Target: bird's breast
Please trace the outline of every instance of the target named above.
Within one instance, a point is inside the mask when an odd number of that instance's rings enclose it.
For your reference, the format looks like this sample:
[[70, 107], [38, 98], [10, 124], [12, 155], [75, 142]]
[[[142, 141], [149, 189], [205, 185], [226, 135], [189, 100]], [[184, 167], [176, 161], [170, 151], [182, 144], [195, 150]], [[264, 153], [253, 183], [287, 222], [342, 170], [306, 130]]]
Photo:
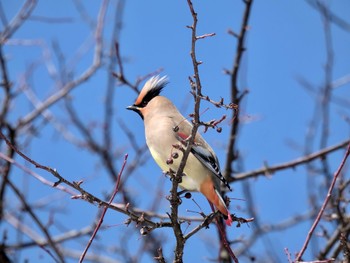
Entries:
[[[148, 126], [145, 133], [146, 135], [146, 141], [152, 156], [157, 164], [164, 172], [168, 172], [170, 169], [175, 172], [178, 170], [183, 156], [183, 152], [175, 147], [174, 145], [182, 146], [182, 143], [178, 140], [175, 132], [173, 129], [174, 123], [168, 120], [164, 120], [153, 124], [152, 126]], [[180, 184], [181, 188], [191, 191], [199, 191], [201, 184], [211, 174], [194, 155], [190, 153], [184, 169], [184, 175]], [[148, 128], [153, 126], [153, 129]]]

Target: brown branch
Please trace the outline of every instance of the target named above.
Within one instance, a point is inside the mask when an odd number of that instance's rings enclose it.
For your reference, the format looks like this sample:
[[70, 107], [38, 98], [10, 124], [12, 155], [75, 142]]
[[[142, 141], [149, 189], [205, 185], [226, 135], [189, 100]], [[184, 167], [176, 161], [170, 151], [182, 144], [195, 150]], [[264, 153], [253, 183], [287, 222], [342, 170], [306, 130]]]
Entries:
[[70, 17], [50, 17], [34, 15], [30, 17], [29, 16], [28, 20], [40, 22], [47, 23], [55, 23], [53, 24], [62, 23], [73, 23], [74, 21], [74, 19]]
[[[195, 101], [194, 112], [194, 117], [193, 126], [190, 138], [189, 138], [186, 150], [184, 152], [178, 169], [173, 176], [171, 192], [170, 200], [171, 206], [171, 213], [170, 218], [173, 225], [173, 231], [176, 238], [175, 257], [174, 262], [178, 263], [183, 262], [183, 255], [184, 247], [186, 240], [185, 240], [182, 232], [180, 223], [178, 220], [178, 208], [180, 201], [177, 191], [179, 183], [181, 182], [182, 174], [192, 147], [199, 125], [199, 121], [200, 96], [194, 96]], [[198, 67], [199, 63], [196, 58], [196, 52], [195, 54], [197, 37], [196, 33], [197, 19], [197, 14], [194, 10], [191, 0], [187, 0], [188, 5], [193, 19], [193, 24], [187, 27], [192, 30], [191, 43], [191, 50], [190, 52], [194, 71], [196, 95], [201, 95], [201, 86]], [[191, 79], [190, 79], [192, 88], [193, 87]]]
[[158, 256], [154, 257], [154, 259], [158, 261], [160, 263], [166, 263], [165, 259], [163, 255], [162, 248], [159, 248], [158, 251]]
[[[23, 248], [29, 248], [35, 246], [43, 247], [49, 245], [48, 240], [40, 237], [33, 229], [31, 226], [27, 225], [20, 221], [18, 217], [9, 213], [5, 213], [4, 219], [10, 224], [29, 237], [33, 241], [11, 244], [7, 244], [4, 249], [11, 249], [16, 250]], [[88, 235], [92, 233], [94, 229], [90, 226], [83, 228], [79, 230], [71, 230], [59, 235], [52, 237], [53, 243], [57, 244], [83, 236]]]
[[341, 232], [340, 239], [340, 243], [342, 248], [345, 261], [346, 262], [350, 262], [350, 249], [348, 245], [348, 240], [347, 236], [349, 235], [342, 233]]
[[[281, 231], [295, 226], [298, 224], [302, 223], [313, 218], [315, 213], [312, 211], [305, 212], [307, 213], [297, 215], [291, 218], [286, 219], [285, 221], [281, 221], [280, 223], [264, 224], [260, 224], [259, 222], [259, 218], [257, 217], [254, 222], [254, 230], [250, 237], [246, 239], [242, 242], [244, 245], [238, 249], [237, 248], [236, 255], [238, 256], [243, 254], [252, 247], [254, 246], [254, 244], [259, 238], [262, 239], [264, 235], [267, 235], [272, 233], [273, 232]], [[255, 212], [254, 215], [256, 214]]]
[[83, 5], [81, 0], [76, 0], [72, 1], [74, 5], [77, 12], [79, 13], [81, 20], [85, 22], [88, 26], [90, 30], [93, 30], [95, 27], [96, 23], [92, 17], [90, 17], [90, 16], [84, 5]]
[[350, 143], [349, 143], [345, 154], [336, 172], [334, 173], [333, 178], [326, 197], [318, 214], [310, 230], [307, 235], [306, 239], [303, 246], [298, 254], [296, 258], [296, 262], [300, 261], [306, 249], [314, 231], [320, 221], [327, 204], [330, 199], [336, 182], [338, 177], [340, 174], [345, 164], [347, 159], [350, 154]]
[[228, 252], [229, 256], [235, 263], [239, 263], [238, 259], [230, 246], [229, 242], [227, 240], [226, 234], [225, 227], [222, 223], [218, 218], [216, 218], [217, 222], [217, 224], [221, 239], [221, 242], [223, 246], [226, 250]]
[[[55, 185], [55, 189], [56, 188], [72, 196], [78, 196], [78, 192], [75, 192], [70, 189], [65, 187], [60, 184], [56, 185], [55, 183], [44, 178], [27, 167], [20, 164], [13, 159], [7, 156], [0, 152], [0, 159], [2, 159], [9, 163], [9, 164], [14, 165], [28, 174], [32, 175], [36, 179], [42, 183], [49, 186], [53, 187]], [[150, 211], [148, 211], [136, 208], [134, 208], [131, 210], [135, 213], [146, 216], [149, 218], [155, 218], [163, 220], [169, 218], [169, 216], [165, 214], [160, 214]], [[197, 217], [179, 216], [179, 220], [184, 221], [203, 222], [203, 217]], [[125, 209], [125, 204], [119, 203], [114, 203], [109, 205], [111, 209], [118, 211]], [[153, 230], [157, 228], [166, 226], [166, 223], [162, 225], [154, 225]], [[127, 168], [127, 173], [131, 173], [129, 164]], [[88, 200], [92, 200], [93, 198], [89, 196]], [[212, 217], [211, 213], [208, 217]], [[138, 166], [135, 163], [134, 166]], [[0, 136], [1, 138], [1, 133]]]
[[[8, 156], [7, 156], [0, 152], [0, 158], [4, 160], [8, 163], [17, 167], [22, 170], [26, 173], [31, 175], [42, 183], [51, 187], [55, 184], [54, 183], [44, 178], [38, 174], [34, 172], [25, 166], [20, 164], [13, 159]], [[75, 192], [70, 189], [60, 185], [57, 185], [56, 188], [60, 189], [60, 190], [72, 195], [76, 195], [78, 193], [76, 192]]]
[[138, 86], [136, 83], [135, 85], [133, 84], [125, 77], [123, 64], [120, 52], [120, 44], [117, 40], [115, 43], [116, 56], [119, 69], [119, 71], [118, 73], [112, 72], [112, 75], [118, 79], [123, 85], [127, 85], [129, 87], [138, 94], [139, 94]]
[[314, 160], [318, 159], [323, 158], [328, 154], [335, 151], [345, 147], [350, 143], [350, 139], [340, 143], [313, 153], [296, 159], [295, 160], [279, 164], [270, 167], [264, 166], [263, 168], [243, 173], [240, 173], [236, 175], [232, 178], [230, 178], [230, 182], [234, 181], [243, 180], [263, 175], [270, 175], [278, 171], [291, 168], [294, 168], [300, 165], [306, 164]]
[[245, 5], [245, 9], [239, 35], [236, 36], [238, 41], [235, 56], [233, 63], [233, 67], [231, 75], [231, 102], [238, 106], [233, 114], [232, 112], [232, 118], [233, 122], [231, 126], [230, 134], [228, 142], [227, 152], [226, 165], [224, 171], [227, 181], [233, 170], [232, 163], [237, 159], [237, 153], [235, 147], [238, 134], [239, 120], [239, 108], [240, 102], [246, 93], [244, 92], [240, 93], [238, 86], [238, 76], [242, 57], [245, 50], [245, 40], [248, 29], [248, 23], [251, 12], [253, 0], [244, 1]]
[[81, 199], [89, 202], [98, 204], [100, 206], [109, 207], [109, 208], [122, 213], [130, 217], [126, 224], [128, 224], [132, 221], [139, 223], [146, 224], [156, 228], [166, 227], [170, 227], [170, 224], [166, 222], [154, 222], [148, 219], [144, 218], [140, 222], [140, 215], [135, 214], [126, 204], [123, 208], [119, 206], [111, 205], [97, 197], [88, 192], [81, 187], [82, 181], [78, 182], [71, 182], [67, 180], [59, 174], [57, 170], [47, 166], [42, 165], [28, 157], [20, 151], [5, 137], [0, 130], [0, 138], [4, 140], [9, 147], [11, 148], [24, 159], [35, 166], [35, 167], [46, 171], [52, 174], [52, 175], [59, 180], [52, 186], [55, 187], [62, 183], [67, 185], [80, 192], [80, 195], [72, 196], [72, 199]]
[[104, 147], [107, 152], [111, 156], [110, 152], [113, 152], [112, 147], [112, 133], [114, 110], [113, 103], [114, 105], [115, 84], [116, 80], [111, 73], [112, 73], [116, 65], [115, 57], [113, 56], [114, 52], [114, 45], [116, 41], [120, 38], [120, 34], [122, 27], [122, 21], [124, 10], [125, 4], [125, 0], [116, 2], [114, 17], [114, 25], [112, 33], [111, 41], [110, 46], [110, 56], [107, 73], [107, 86], [105, 98], [106, 102], [105, 102], [103, 131], [104, 143]]
[[98, 18], [98, 22], [95, 31], [95, 39], [96, 43], [94, 52], [94, 56], [92, 64], [76, 79], [64, 85], [59, 91], [52, 95], [38, 106], [37, 108], [28, 114], [18, 121], [17, 128], [22, 128], [31, 123], [35, 119], [46, 109], [54, 104], [60, 100], [64, 97], [75, 88], [81, 84], [87, 81], [99, 68], [101, 64], [103, 42], [102, 37], [103, 31], [104, 21], [106, 14], [108, 4], [108, 0], [104, 0], [101, 5], [99, 12]]
[[[344, 248], [339, 240], [341, 241], [343, 233], [349, 233], [350, 229], [350, 222], [346, 222], [348, 223], [345, 225], [338, 225], [337, 229], [334, 232], [331, 236], [327, 238], [327, 243], [322, 250], [318, 253], [317, 258], [320, 259], [325, 259], [328, 254], [332, 251], [333, 251], [333, 253], [332, 258], [336, 258], [336, 257], [335, 253], [339, 254]], [[337, 243], [339, 244], [338, 248], [334, 249]]]
[[7, 64], [6, 66], [5, 56], [3, 53], [3, 46], [4, 45], [0, 44], [0, 66], [2, 77], [1, 85], [0, 86], [3, 87], [4, 91], [4, 95], [2, 100], [1, 101], [0, 122], [0, 131], [6, 123], [6, 116], [9, 110], [10, 103], [11, 99], [11, 91], [10, 93], [11, 88], [11, 84], [8, 75]]
[[119, 80], [121, 85], [125, 85], [132, 89], [132, 90], [138, 94], [140, 93], [139, 88], [138, 88], [141, 82], [150, 77], [158, 74], [164, 70], [161, 68], [158, 69], [153, 72], [137, 78], [134, 84], [131, 83], [126, 77], [124, 72], [124, 68], [122, 58], [120, 51], [120, 44], [117, 40], [115, 43], [116, 56], [117, 62], [119, 68], [119, 72], [112, 72], [112, 76], [113, 76]]
[[8, 25], [8, 20], [5, 13], [4, 9], [2, 5], [3, 4], [0, 0], [0, 19], [4, 28], [5, 27]]
[[[5, 195], [7, 187], [7, 183], [10, 176], [10, 174], [12, 167], [11, 163], [7, 162], [4, 164], [0, 163], [0, 164], [2, 176], [2, 179], [0, 187], [0, 222], [2, 218], [5, 210]], [[15, 142], [16, 134], [15, 130], [14, 130], [9, 127], [8, 128], [9, 139], [13, 145]], [[9, 149], [7, 155], [3, 155], [8, 158], [12, 158], [15, 152], [13, 149]], [[1, 133], [1, 128], [0, 131]]]
[[[69, 100], [65, 100], [66, 104], [66, 108], [70, 116], [72, 121], [78, 130], [81, 132], [85, 139], [87, 147], [89, 147], [93, 152], [97, 153], [102, 162], [105, 166], [111, 177], [113, 181], [117, 181], [118, 174], [115, 168], [111, 151], [111, 145], [107, 145], [108, 139], [105, 138], [104, 144], [100, 144], [93, 136], [90, 128], [85, 125], [78, 117]], [[108, 137], [111, 135], [104, 135]]]
[[114, 191], [113, 192], [108, 203], [108, 206], [105, 206], [103, 210], [99, 221], [88, 243], [79, 260], [80, 263], [83, 262], [85, 256], [88, 250], [92, 243], [92, 242], [101, 226], [103, 222], [103, 220], [108, 208], [111, 204], [112, 202], [119, 190], [120, 180], [125, 167], [127, 161], [128, 155], [126, 154], [124, 158], [124, 161], [118, 176]]
[[229, 109], [237, 111], [238, 107], [239, 106], [235, 104], [231, 102], [232, 103], [226, 104], [224, 102], [224, 98], [220, 98], [222, 99], [220, 101], [216, 101], [212, 100], [209, 96], [199, 95], [201, 99], [209, 102], [215, 106], [219, 108], [224, 107], [222, 108]]
[[41, 246], [40, 247], [44, 249], [56, 262], [65, 262], [64, 258], [56, 243], [53, 240], [48, 230], [40, 220], [39, 218], [34, 212], [29, 204], [27, 203], [26, 198], [16, 186], [9, 180], [7, 182], [9, 186], [14, 192], [17, 196], [21, 202], [23, 206], [23, 210], [27, 212], [43, 233], [52, 249], [54, 250], [59, 260], [58, 260], [52, 255], [50, 251], [48, 251], [45, 247]]
[[337, 26], [343, 30], [348, 31], [350, 31], [350, 23], [336, 15], [335, 13], [331, 11], [331, 9], [326, 6], [327, 2], [311, 0], [307, 0], [307, 3], [314, 8], [320, 12], [322, 12], [321, 13], [326, 11], [328, 14], [330, 22], [334, 23]]
[[0, 34], [0, 45], [4, 44], [17, 30], [28, 18], [31, 14], [37, 2], [36, 0], [27, 0], [23, 5], [20, 10], [16, 15]]

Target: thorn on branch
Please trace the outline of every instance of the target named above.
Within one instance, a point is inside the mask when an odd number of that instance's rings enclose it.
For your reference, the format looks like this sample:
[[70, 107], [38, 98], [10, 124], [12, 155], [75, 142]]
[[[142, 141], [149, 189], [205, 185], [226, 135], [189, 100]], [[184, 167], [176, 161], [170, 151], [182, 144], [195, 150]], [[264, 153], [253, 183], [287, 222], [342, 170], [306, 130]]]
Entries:
[[247, 224], [255, 220], [253, 219], [255, 218], [248, 218], [248, 219], [240, 217], [237, 217], [233, 214], [231, 214], [232, 220], [235, 222], [237, 222], [236, 228], [237, 226], [237, 228], [241, 226], [241, 224]]
[[125, 220], [124, 224], [127, 226], [129, 226], [131, 224], [132, 220], [133, 219], [129, 218]]
[[208, 122], [200, 122], [200, 125], [202, 125], [206, 128], [204, 128], [204, 133], [210, 128], [216, 128], [216, 129], [218, 133], [222, 132], [222, 127], [218, 127], [218, 123], [219, 124], [224, 120], [226, 119], [226, 115], [223, 115], [220, 120], [215, 120], [215, 119]]
[[145, 220], [144, 213], [142, 213], [140, 217], [137, 219], [137, 223], [143, 223]]
[[158, 251], [158, 256], [154, 257], [154, 259], [161, 263], [165, 263], [165, 260], [163, 255], [162, 248], [160, 248], [156, 251]]
[[60, 179], [54, 183], [53, 186], [54, 187], [56, 187], [63, 182], [62, 179]]
[[77, 181], [73, 181], [73, 184], [78, 187], [80, 187], [80, 185], [85, 181], [81, 180], [79, 181], [75, 182]]
[[345, 258], [348, 262], [350, 259], [350, 248], [349, 248], [347, 239], [345, 234], [343, 233], [341, 233], [340, 238], [340, 243], [343, 250], [344, 260]]
[[201, 39], [207, 38], [208, 37], [212, 37], [216, 35], [216, 33], [208, 33], [200, 36], [196, 36], [196, 40]]
[[[189, 76], [188, 78], [189, 78], [190, 85], [193, 91], [194, 90], [196, 89], [196, 84], [194, 80]], [[193, 95], [195, 95], [194, 93]]]
[[271, 177], [273, 173], [269, 167], [267, 162], [265, 160], [263, 165], [265, 169], [265, 176], [269, 178], [271, 178]]
[[235, 110], [239, 108], [239, 106], [238, 105], [231, 102], [229, 105], [229, 108], [234, 109], [235, 109]]
[[[173, 197], [171, 193], [170, 195], [166, 196], [166, 199], [170, 202], [171, 206], [174, 206], [175, 204], [178, 205], [182, 203], [182, 200], [181, 199], [177, 194], [176, 197]], [[174, 176], [170, 179], [173, 180], [175, 179], [175, 176]], [[180, 177], [180, 182], [177, 183], [181, 183], [181, 179]]]
[[229, 70], [224, 68], [223, 71], [224, 74], [228, 75], [232, 75], [232, 72]]
[[235, 33], [232, 29], [228, 29], [227, 32], [230, 36], [231, 35], [236, 38], [239, 38], [239, 34]]
[[147, 226], [143, 226], [142, 228], [141, 226], [140, 233], [142, 236], [147, 236], [145, 235], [149, 234], [152, 230], [153, 229]]

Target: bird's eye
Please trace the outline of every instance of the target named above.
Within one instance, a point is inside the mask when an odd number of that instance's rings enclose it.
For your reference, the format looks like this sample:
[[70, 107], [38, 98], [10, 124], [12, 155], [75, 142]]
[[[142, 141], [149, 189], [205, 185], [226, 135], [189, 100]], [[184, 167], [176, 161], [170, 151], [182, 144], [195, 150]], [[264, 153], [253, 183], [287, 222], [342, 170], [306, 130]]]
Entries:
[[143, 107], [145, 107], [148, 103], [150, 101], [146, 100], [144, 100], [142, 101], [140, 106]]

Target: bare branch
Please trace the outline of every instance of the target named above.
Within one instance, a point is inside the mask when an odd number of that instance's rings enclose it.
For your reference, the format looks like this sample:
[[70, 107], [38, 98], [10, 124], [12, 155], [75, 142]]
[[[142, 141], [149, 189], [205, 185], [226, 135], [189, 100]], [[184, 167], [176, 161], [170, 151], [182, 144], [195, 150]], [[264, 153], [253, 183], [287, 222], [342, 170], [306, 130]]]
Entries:
[[224, 171], [224, 175], [227, 181], [229, 177], [232, 173], [233, 169], [232, 164], [237, 159], [238, 155], [236, 148], [236, 142], [238, 134], [239, 120], [239, 108], [240, 102], [243, 98], [246, 92], [241, 92], [238, 87], [238, 76], [242, 57], [245, 50], [245, 39], [247, 34], [248, 28], [248, 24], [249, 18], [251, 13], [253, 0], [244, 1], [245, 5], [245, 9], [239, 35], [237, 35], [237, 42], [238, 40], [231, 76], [231, 102], [236, 105], [235, 112], [233, 112], [231, 118], [233, 122], [231, 126], [227, 149], [226, 165]]
[[3, 45], [17, 30], [26, 20], [31, 14], [35, 7], [37, 2], [36, 0], [26, 0], [19, 12], [17, 14], [5, 28], [0, 34], [0, 45]]
[[104, 21], [107, 9], [108, 4], [108, 0], [104, 0], [101, 5], [100, 12], [99, 10], [98, 20], [95, 32], [95, 39], [96, 43], [95, 48], [93, 62], [79, 77], [63, 86], [58, 92], [50, 96], [47, 100], [43, 102], [33, 111], [18, 121], [18, 125], [17, 123], [18, 128], [22, 128], [30, 123], [35, 119], [46, 109], [67, 95], [71, 91], [78, 86], [83, 83], [87, 80], [97, 71], [101, 64], [102, 51], [103, 43], [102, 37]]
[[270, 175], [278, 171], [291, 168], [294, 168], [300, 165], [306, 164], [314, 160], [318, 159], [323, 158], [328, 155], [328, 154], [345, 147], [349, 144], [350, 140], [346, 140], [346, 141], [340, 143], [305, 156], [299, 158], [292, 161], [276, 165], [270, 167], [266, 166], [260, 169], [238, 174], [229, 180], [232, 181], [243, 180], [254, 177], [261, 175]]
[[296, 259], [297, 262], [301, 262], [300, 261], [306, 249], [314, 231], [320, 221], [328, 202], [329, 201], [334, 188], [336, 182], [345, 164], [347, 159], [350, 154], [350, 142], [345, 153], [345, 154], [337, 170], [334, 174], [332, 182], [330, 186], [326, 197], [318, 214], [309, 232], [308, 233], [304, 244], [297, 256]]
[[41, 221], [39, 217], [35, 214], [32, 208], [27, 202], [25, 197], [17, 187], [9, 180], [7, 182], [9, 186], [15, 193], [21, 202], [23, 206], [23, 209], [28, 213], [39, 228], [43, 233], [47, 240], [49, 245], [54, 251], [58, 259], [53, 256], [50, 251], [42, 247], [56, 262], [63, 262], [65, 261], [63, 256], [57, 245], [52, 239], [51, 235], [48, 230]]
[[126, 154], [124, 158], [124, 161], [121, 169], [119, 173], [118, 178], [116, 183], [115, 188], [111, 197], [108, 203], [108, 206], [105, 206], [103, 210], [99, 221], [88, 243], [79, 260], [79, 262], [83, 262], [86, 254], [88, 250], [92, 243], [92, 242], [101, 226], [103, 222], [103, 220], [108, 208], [111, 204], [112, 202], [119, 190], [120, 180], [121, 177], [125, 167], [127, 161], [128, 155]]

